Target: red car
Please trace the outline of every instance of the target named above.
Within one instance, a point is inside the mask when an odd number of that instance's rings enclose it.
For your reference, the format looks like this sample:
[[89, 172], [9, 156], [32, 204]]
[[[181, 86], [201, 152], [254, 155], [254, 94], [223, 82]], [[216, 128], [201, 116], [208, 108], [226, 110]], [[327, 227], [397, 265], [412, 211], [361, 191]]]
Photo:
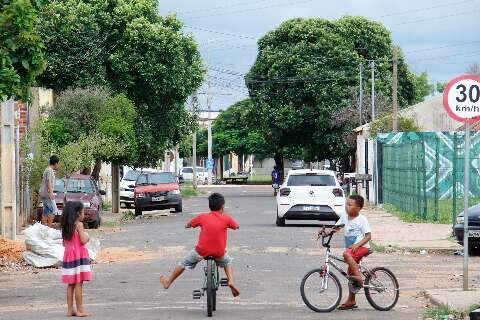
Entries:
[[[99, 190], [95, 181], [91, 176], [87, 175], [74, 174], [67, 179], [57, 179], [55, 183], [54, 190], [58, 211], [58, 215], [55, 220], [58, 221], [62, 213], [65, 201], [78, 201], [83, 202], [85, 218], [84, 222], [87, 227], [97, 229], [101, 223], [101, 218], [102, 200], [101, 196], [106, 194], [104, 190]], [[39, 208], [37, 208], [37, 216], [41, 217], [43, 210], [41, 203]]]
[[131, 186], [135, 189], [134, 193], [135, 211], [135, 216], [141, 216], [143, 211], [161, 210], [174, 208], [176, 212], [182, 212], [182, 199], [178, 182], [172, 173], [166, 172], [161, 172], [157, 173], [142, 173], [137, 179], [135, 186]]

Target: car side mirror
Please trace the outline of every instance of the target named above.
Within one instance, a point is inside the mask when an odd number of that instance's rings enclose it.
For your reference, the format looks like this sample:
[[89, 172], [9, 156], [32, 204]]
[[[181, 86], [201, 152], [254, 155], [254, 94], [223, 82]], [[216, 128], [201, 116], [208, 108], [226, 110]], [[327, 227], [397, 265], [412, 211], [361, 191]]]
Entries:
[[106, 191], [104, 190], [99, 190], [99, 194], [102, 195], [106, 195]]
[[135, 185], [129, 185], [128, 187], [132, 189], [136, 188], [135, 187]]

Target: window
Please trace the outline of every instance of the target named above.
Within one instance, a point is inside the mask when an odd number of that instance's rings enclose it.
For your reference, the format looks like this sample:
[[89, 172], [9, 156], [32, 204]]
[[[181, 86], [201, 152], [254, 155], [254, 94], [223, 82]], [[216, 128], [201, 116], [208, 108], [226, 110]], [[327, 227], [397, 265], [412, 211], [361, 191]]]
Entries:
[[63, 193], [65, 188], [65, 181], [62, 179], [56, 179], [55, 181], [54, 190], [52, 190], [56, 193]]
[[175, 183], [176, 181], [174, 177], [171, 173], [157, 173], [153, 174], [150, 174], [148, 177], [148, 183], [151, 184], [160, 184]]
[[335, 177], [330, 175], [310, 174], [306, 174], [304, 175], [291, 175], [288, 180], [287, 186], [335, 186], [336, 182]]
[[136, 181], [137, 185], [148, 184], [147, 177], [147, 175], [146, 174], [143, 174], [139, 175]]
[[94, 193], [95, 191], [94, 187], [91, 181], [89, 180], [71, 178], [73, 179], [68, 179], [67, 192], [70, 193]]
[[205, 172], [205, 168], [201, 167], [197, 167], [196, 170], [198, 172]]
[[124, 180], [129, 181], [136, 181], [138, 177], [141, 173], [140, 171], [133, 170], [129, 170], [131, 171], [128, 171], [124, 178]]
[[193, 168], [186, 167], [185, 169], [184, 167], [182, 172], [185, 173], [193, 173]]

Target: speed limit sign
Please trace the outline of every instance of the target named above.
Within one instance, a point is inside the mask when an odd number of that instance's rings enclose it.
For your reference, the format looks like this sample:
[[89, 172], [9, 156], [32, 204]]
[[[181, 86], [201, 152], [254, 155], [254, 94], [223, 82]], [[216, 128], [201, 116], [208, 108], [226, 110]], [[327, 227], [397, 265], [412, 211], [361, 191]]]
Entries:
[[472, 123], [480, 120], [480, 77], [472, 75], [464, 75], [453, 79], [447, 85], [444, 91], [443, 98], [443, 104], [448, 114], [454, 119], [461, 122], [468, 122]]

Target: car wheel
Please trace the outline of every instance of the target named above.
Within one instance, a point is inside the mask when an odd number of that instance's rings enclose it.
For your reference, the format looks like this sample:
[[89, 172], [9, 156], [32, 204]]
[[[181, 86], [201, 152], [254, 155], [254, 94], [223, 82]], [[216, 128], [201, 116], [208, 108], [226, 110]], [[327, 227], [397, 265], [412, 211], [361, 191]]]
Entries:
[[278, 209], [277, 207], [277, 212], [276, 225], [280, 227], [286, 226], [285, 225], [285, 218], [280, 218], [278, 215]]
[[180, 213], [182, 212], [183, 208], [182, 202], [181, 202], [176, 206], [175, 207], [175, 212]]
[[129, 209], [133, 206], [129, 203], [125, 203], [125, 207], [128, 209]]
[[480, 245], [469, 245], [469, 255], [471, 256], [475, 256], [480, 255]]
[[135, 210], [135, 216], [141, 216], [142, 214], [142, 210], [141, 209], [136, 207]]
[[88, 225], [90, 229], [98, 229], [101, 223], [101, 219], [99, 215], [97, 218], [97, 220], [90, 222]]

